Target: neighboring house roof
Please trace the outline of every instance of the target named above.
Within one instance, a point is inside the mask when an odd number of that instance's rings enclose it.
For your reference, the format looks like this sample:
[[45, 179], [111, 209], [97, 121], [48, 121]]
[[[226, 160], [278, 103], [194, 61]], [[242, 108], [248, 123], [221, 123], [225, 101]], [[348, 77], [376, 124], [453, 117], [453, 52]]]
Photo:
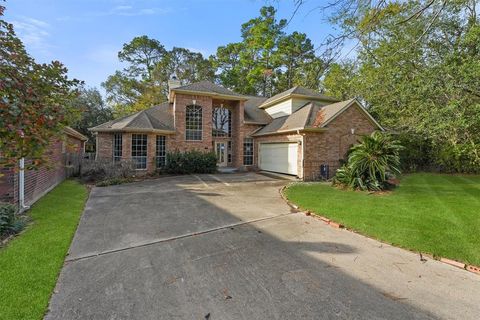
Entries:
[[64, 132], [64, 133], [70, 136], [78, 139], [82, 141], [87, 141], [88, 139], [89, 138], [79, 132], [70, 127], [67, 126], [63, 128]]
[[258, 107], [261, 108], [265, 108], [272, 105], [284, 100], [288, 99], [292, 97], [300, 97], [312, 99], [316, 100], [320, 100], [332, 102], [337, 102], [338, 99], [321, 94], [313, 90], [298, 86], [292, 88], [282, 92], [267, 99]]
[[326, 128], [329, 123], [350, 107], [356, 104], [360, 109], [369, 119], [373, 123], [381, 130], [384, 130], [356, 99], [352, 99], [324, 106], [319, 105], [314, 102], [309, 102], [290, 115], [285, 116], [274, 119], [267, 125], [254, 133], [253, 136], [269, 135], [274, 134], [289, 132], [300, 130], [306, 130], [310, 129], [321, 130]]
[[249, 96], [247, 101], [245, 101], [244, 108], [244, 120], [246, 123], [259, 124], [269, 124], [272, 120], [271, 116], [264, 110], [257, 107], [268, 98], [262, 97]]
[[249, 97], [234, 92], [228, 89], [213, 83], [206, 80], [171, 89], [171, 92], [185, 93], [189, 94], [196, 93], [204, 95], [206, 94], [212, 96], [220, 98], [226, 98], [236, 100], [248, 100]]
[[175, 133], [173, 115], [170, 111], [169, 101], [161, 104], [145, 110], [117, 119], [110, 121], [89, 129], [90, 131], [97, 132], [110, 132], [114, 131], [135, 132], [147, 132], [170, 133]]

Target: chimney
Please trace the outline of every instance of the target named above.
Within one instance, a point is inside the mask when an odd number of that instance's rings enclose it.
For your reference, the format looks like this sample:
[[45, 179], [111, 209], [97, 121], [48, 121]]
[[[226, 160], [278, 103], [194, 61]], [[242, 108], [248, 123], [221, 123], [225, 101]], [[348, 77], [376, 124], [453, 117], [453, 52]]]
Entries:
[[174, 74], [168, 82], [168, 95], [169, 101], [171, 98], [171, 90], [177, 88], [181, 86], [181, 84], [180, 80], [178, 80], [175, 74]]

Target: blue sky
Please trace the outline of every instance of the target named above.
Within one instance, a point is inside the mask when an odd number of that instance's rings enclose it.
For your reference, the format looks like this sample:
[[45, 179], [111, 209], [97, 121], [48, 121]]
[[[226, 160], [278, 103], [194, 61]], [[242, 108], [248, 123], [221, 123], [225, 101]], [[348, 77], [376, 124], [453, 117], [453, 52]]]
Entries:
[[[250, 19], [259, 15], [259, 9], [264, 5], [272, 5], [277, 8], [279, 18], [290, 18], [294, 10], [294, 0], [268, 1], [264, 0], [120, 0], [7, 0], [5, 20], [14, 24], [15, 30], [26, 46], [29, 53], [39, 62], [58, 60], [65, 64], [71, 76], [85, 81], [87, 86], [97, 86], [116, 70], [123, 68], [116, 55], [124, 43], [130, 41], [133, 37], [145, 34], [160, 41], [168, 49], [174, 46], [183, 47], [209, 55], [215, 53], [217, 46], [240, 40], [240, 25]], [[307, 2], [297, 13], [289, 25], [287, 31], [304, 31], [317, 46], [322, 43], [326, 36], [334, 31], [326, 21], [323, 13], [316, 8], [328, 1], [312, 0]]]

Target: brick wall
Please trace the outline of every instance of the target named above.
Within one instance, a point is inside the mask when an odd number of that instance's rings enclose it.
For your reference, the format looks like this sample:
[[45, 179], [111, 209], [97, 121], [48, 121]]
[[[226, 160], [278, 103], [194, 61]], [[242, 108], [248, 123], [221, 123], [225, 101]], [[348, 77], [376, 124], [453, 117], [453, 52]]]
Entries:
[[0, 168], [0, 202], [5, 202], [12, 203], [16, 201], [17, 191], [17, 176], [14, 172], [13, 168], [2, 167], [4, 168]]
[[[156, 169], [156, 135], [163, 135], [166, 137], [165, 146], [167, 152], [173, 151], [177, 149], [176, 139], [174, 135], [169, 135], [153, 133], [147, 133], [147, 170], [138, 170], [137, 174], [148, 173], [153, 173]], [[97, 159], [100, 159], [109, 161], [113, 161], [113, 141], [114, 133], [97, 133]], [[122, 133], [122, 160], [131, 160], [131, 154], [132, 134], [135, 133], [125, 132]]]
[[[65, 179], [64, 158], [62, 152], [64, 148], [64, 141], [52, 141], [47, 152], [48, 164], [39, 168], [36, 170], [25, 170], [25, 202], [28, 206], [37, 200], [52, 188], [61, 182]], [[27, 160], [26, 165], [32, 162]]]
[[[97, 159], [113, 159], [113, 133], [102, 133], [100, 132], [96, 134], [96, 155]], [[125, 143], [125, 139], [124, 138], [123, 143]]]
[[[304, 180], [317, 180], [320, 176], [320, 166], [323, 164], [329, 164], [329, 176], [332, 177], [340, 165], [340, 160], [344, 158], [346, 153], [351, 145], [355, 144], [362, 135], [369, 134], [377, 128], [374, 125], [356, 105], [354, 105], [341, 114], [328, 125], [328, 130], [324, 132], [311, 132], [305, 133], [304, 140], [304, 154], [305, 158], [304, 165]], [[355, 130], [354, 134], [351, 133], [351, 129]]]
[[69, 153], [74, 153], [79, 154], [83, 153], [84, 149], [84, 146], [85, 142], [81, 140], [75, 138], [71, 136], [67, 136], [66, 139], [66, 152]]
[[[194, 95], [176, 94], [174, 103], [175, 117], [175, 128], [176, 132], [171, 145], [176, 150], [183, 152], [192, 150], [207, 151], [213, 151], [212, 128], [212, 114], [213, 102], [211, 97]], [[202, 135], [202, 140], [198, 141], [187, 141], [185, 136], [186, 128], [185, 118], [186, 114], [186, 106], [192, 105], [192, 100], [196, 100], [196, 105], [197, 105], [202, 107], [202, 126], [203, 130]]]
[[[66, 174], [65, 167], [65, 152], [81, 155], [83, 152], [83, 146], [84, 142], [76, 138], [70, 136], [66, 136], [65, 140], [52, 139], [49, 146], [46, 151], [47, 164], [35, 170], [25, 170], [25, 202], [27, 206], [33, 203], [58, 184], [65, 179]], [[0, 202], [18, 203], [18, 173], [12, 168], [1, 168], [0, 171], [5, 175], [0, 178]], [[25, 165], [31, 164], [31, 160], [26, 159]]]

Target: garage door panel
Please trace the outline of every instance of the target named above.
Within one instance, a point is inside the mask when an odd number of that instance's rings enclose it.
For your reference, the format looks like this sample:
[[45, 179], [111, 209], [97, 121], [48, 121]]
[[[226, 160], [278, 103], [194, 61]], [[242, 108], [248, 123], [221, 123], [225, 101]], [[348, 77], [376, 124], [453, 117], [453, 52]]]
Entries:
[[288, 174], [297, 175], [298, 145], [297, 143], [261, 143], [260, 145], [259, 158], [260, 156], [259, 167], [263, 170], [284, 173]]

